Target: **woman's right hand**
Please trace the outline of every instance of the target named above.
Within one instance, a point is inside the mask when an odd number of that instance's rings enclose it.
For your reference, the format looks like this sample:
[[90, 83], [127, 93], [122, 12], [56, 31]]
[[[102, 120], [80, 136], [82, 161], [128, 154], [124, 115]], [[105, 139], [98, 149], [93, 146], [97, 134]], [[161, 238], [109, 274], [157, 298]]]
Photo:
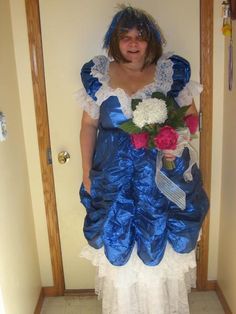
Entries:
[[83, 176], [83, 184], [87, 193], [90, 195], [91, 191], [91, 181], [89, 177], [87, 176]]
[[92, 163], [95, 147], [97, 135], [98, 121], [98, 119], [94, 119], [89, 116], [89, 114], [84, 111], [81, 124], [80, 137], [81, 152], [82, 158], [83, 180], [84, 187], [87, 193], [91, 194], [91, 181], [89, 177], [89, 175], [92, 165]]

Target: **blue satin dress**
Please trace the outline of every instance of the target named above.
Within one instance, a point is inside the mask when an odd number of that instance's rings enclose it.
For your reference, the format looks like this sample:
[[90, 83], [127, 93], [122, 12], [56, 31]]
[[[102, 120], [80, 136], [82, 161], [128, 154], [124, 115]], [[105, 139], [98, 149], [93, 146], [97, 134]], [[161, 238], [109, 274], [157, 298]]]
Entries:
[[[108, 72], [109, 62], [105, 56], [99, 56], [84, 65], [81, 72], [81, 77], [86, 93], [90, 108], [93, 112], [92, 116], [99, 119], [99, 128], [92, 168], [90, 173], [91, 185], [91, 195], [87, 193], [82, 183], [80, 191], [81, 201], [85, 207], [87, 212], [84, 224], [84, 234], [90, 246], [96, 249], [103, 247], [106, 256], [110, 263], [117, 266], [126, 264], [136, 244], [138, 257], [148, 266], [158, 265], [163, 257], [168, 242], [177, 253], [188, 253], [195, 248], [201, 226], [208, 209], [208, 199], [203, 189], [200, 171], [196, 164], [191, 168], [193, 180], [186, 182], [183, 177], [184, 171], [188, 168], [190, 155], [187, 147], [183, 152], [182, 156], [176, 159], [175, 163], [176, 167], [172, 170], [161, 169], [173, 182], [186, 192], [186, 209], [182, 210], [163, 195], [157, 187], [155, 180], [157, 149], [135, 149], [132, 145], [129, 135], [119, 129], [119, 125], [130, 117], [130, 104], [131, 99], [122, 89], [110, 89]], [[176, 55], [170, 55], [160, 59], [157, 64], [154, 82], [146, 86], [131, 98], [149, 98], [154, 91], [159, 91], [172, 96], [178, 101], [178, 96], [185, 90], [190, 78], [190, 66], [186, 60]]]

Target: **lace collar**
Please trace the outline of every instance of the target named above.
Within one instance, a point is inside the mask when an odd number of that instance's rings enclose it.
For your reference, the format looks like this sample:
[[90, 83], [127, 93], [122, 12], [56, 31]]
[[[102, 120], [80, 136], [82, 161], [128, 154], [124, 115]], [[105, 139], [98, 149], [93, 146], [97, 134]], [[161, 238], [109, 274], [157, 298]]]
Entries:
[[109, 67], [110, 63], [109, 59], [105, 56], [98, 56], [92, 59], [94, 64], [91, 70], [91, 74], [95, 79], [96, 77], [101, 84], [101, 86], [96, 93], [97, 102], [100, 106], [109, 96], [116, 96], [119, 100], [124, 115], [128, 118], [132, 117], [131, 99], [136, 98], [140, 98], [144, 99], [150, 97], [154, 91], [159, 91], [165, 94], [170, 90], [173, 83], [173, 62], [169, 59], [174, 53], [166, 53], [168, 54], [163, 54], [156, 64], [156, 68], [153, 82], [146, 85], [133, 94], [129, 95], [121, 88], [116, 88], [114, 89], [109, 86]]

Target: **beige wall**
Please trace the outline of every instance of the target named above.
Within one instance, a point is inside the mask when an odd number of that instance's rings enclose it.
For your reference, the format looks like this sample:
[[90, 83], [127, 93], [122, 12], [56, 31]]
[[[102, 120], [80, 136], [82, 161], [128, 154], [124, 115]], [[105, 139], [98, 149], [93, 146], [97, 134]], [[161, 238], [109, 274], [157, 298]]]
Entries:
[[[22, 126], [16, 71], [9, 4], [9, 0], [0, 0], [0, 106], [0, 110], [6, 114], [7, 123], [8, 137], [5, 142], [0, 142], [0, 167], [1, 171], [0, 178], [0, 257], [0, 312], [6, 314], [32, 314], [38, 299], [41, 287], [38, 258], [37, 253], [31, 202], [27, 170], [26, 156]], [[5, 310], [1, 308], [3, 302]]]
[[[218, 282], [229, 305], [233, 313], [236, 313], [236, 246], [235, 242], [236, 236], [236, 183], [235, 179], [236, 175], [236, 159], [235, 136], [236, 101], [236, 82], [234, 79], [233, 91], [228, 90], [227, 74], [228, 74], [227, 68], [228, 62], [228, 40], [226, 40], [225, 51], [225, 78], [224, 101], [223, 124], [224, 124], [223, 133], [223, 148], [222, 171], [222, 183], [221, 206], [220, 228], [219, 245]], [[235, 63], [236, 57], [236, 51], [235, 47], [236, 39], [236, 23], [234, 20], [233, 25], [234, 54], [233, 57]], [[236, 64], [234, 64], [234, 74], [236, 70]]]

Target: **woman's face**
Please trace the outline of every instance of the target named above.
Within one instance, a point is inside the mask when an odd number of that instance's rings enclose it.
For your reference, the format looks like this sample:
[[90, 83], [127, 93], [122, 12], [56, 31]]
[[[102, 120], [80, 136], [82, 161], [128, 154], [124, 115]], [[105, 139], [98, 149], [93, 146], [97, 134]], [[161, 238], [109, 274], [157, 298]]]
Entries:
[[132, 28], [126, 32], [122, 33], [120, 37], [119, 46], [120, 51], [123, 57], [127, 60], [131, 62], [137, 62], [144, 63], [147, 47], [147, 41], [144, 40], [140, 31], [136, 29], [138, 28]]

